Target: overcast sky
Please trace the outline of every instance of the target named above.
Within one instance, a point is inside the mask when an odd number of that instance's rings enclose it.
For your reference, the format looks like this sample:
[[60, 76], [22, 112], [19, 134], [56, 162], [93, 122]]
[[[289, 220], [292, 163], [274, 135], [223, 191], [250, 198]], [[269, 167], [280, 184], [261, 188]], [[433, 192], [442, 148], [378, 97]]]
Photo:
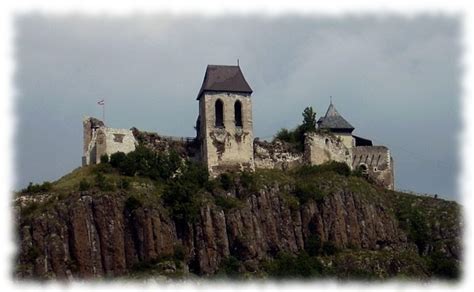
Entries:
[[462, 128], [460, 115], [461, 47], [460, 19], [438, 15], [407, 18], [387, 15], [379, 16], [329, 17], [292, 15], [270, 18], [257, 15], [209, 17], [194, 15], [136, 15], [128, 17], [86, 16], [77, 15], [53, 16], [30, 14], [17, 17], [16, 26], [16, 58], [17, 71], [15, 76], [17, 125], [16, 132], [16, 189], [23, 187], [30, 181], [55, 180], [80, 165], [82, 153], [82, 119], [85, 114], [101, 118], [101, 109], [96, 102], [104, 97], [106, 101], [106, 124], [116, 128], [136, 128], [176, 136], [193, 136], [198, 109], [196, 98], [207, 64], [236, 64], [238, 58], [245, 77], [252, 88], [254, 131], [256, 137], [270, 137], [281, 127], [291, 128], [301, 122], [301, 112], [307, 106], [313, 106], [319, 116], [325, 113], [331, 95], [338, 111], [356, 128], [354, 134], [368, 138], [391, 149], [395, 164], [395, 183], [397, 188], [436, 194], [449, 199], [459, 198], [456, 178], [459, 174], [459, 135]]

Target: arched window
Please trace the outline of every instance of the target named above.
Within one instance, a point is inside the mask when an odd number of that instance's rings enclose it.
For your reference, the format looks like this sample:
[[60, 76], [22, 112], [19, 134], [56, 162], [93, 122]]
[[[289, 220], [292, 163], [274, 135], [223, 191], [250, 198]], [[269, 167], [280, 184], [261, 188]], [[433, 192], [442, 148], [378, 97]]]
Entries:
[[367, 174], [368, 170], [368, 169], [367, 165], [362, 163], [362, 164], [359, 165], [359, 169], [362, 173], [363, 174]]
[[223, 102], [219, 99], [218, 99], [215, 104], [215, 126], [218, 127], [224, 127], [224, 120], [223, 116], [224, 108]]
[[235, 126], [240, 127], [242, 127], [242, 105], [240, 101], [236, 101], [234, 105], [234, 112], [235, 122]]

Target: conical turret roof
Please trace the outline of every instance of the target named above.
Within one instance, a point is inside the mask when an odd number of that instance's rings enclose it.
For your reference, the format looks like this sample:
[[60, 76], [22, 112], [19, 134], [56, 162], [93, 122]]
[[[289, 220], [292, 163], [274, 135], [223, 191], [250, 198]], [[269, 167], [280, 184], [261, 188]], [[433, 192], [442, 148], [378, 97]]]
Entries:
[[324, 129], [328, 129], [341, 132], [351, 132], [355, 129], [354, 128], [351, 124], [340, 115], [331, 101], [327, 111], [324, 117], [320, 118], [318, 121], [318, 127]]

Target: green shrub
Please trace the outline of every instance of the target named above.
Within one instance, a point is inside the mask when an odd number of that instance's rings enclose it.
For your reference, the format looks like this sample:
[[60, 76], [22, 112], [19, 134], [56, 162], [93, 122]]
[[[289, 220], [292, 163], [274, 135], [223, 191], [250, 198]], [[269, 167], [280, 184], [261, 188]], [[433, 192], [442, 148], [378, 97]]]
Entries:
[[176, 151], [172, 150], [167, 153], [158, 153], [140, 144], [135, 150], [127, 154], [120, 152], [112, 154], [110, 160], [110, 165], [119, 170], [121, 174], [129, 176], [134, 176], [136, 175], [144, 177], [148, 177], [155, 180], [166, 180], [172, 178], [183, 166], [182, 160]]
[[47, 192], [51, 190], [52, 190], [52, 183], [48, 182], [50, 181], [46, 181], [41, 184], [33, 184], [31, 181], [28, 185], [27, 188], [21, 190], [22, 193], [32, 193]]
[[90, 189], [91, 185], [84, 177], [79, 183], [79, 191], [85, 191]]
[[339, 251], [333, 242], [329, 241], [327, 241], [323, 243], [322, 248], [322, 254], [327, 255], [333, 255], [337, 253]]
[[97, 173], [95, 177], [95, 186], [99, 188], [102, 191], [111, 191], [115, 190], [115, 186], [101, 173]]
[[258, 189], [257, 182], [256, 177], [255, 179], [255, 174], [248, 171], [245, 171], [240, 174], [240, 182], [243, 188], [245, 189], [253, 192], [257, 190]]
[[308, 176], [317, 175], [325, 172], [329, 172], [331, 171], [344, 176], [348, 176], [351, 175], [351, 170], [349, 166], [345, 163], [343, 162], [329, 161], [319, 165], [307, 165], [303, 166], [296, 170], [296, 174], [299, 176]]
[[170, 209], [172, 217], [176, 220], [183, 222], [190, 222], [194, 220], [199, 213], [200, 204], [199, 195], [199, 188], [195, 185], [184, 180], [179, 179], [171, 182], [166, 186], [162, 197], [165, 205]]
[[283, 141], [288, 143], [291, 145], [293, 145], [294, 149], [300, 152], [304, 152], [304, 132], [301, 126], [299, 126], [294, 129], [290, 130], [283, 128], [277, 132], [274, 138], [274, 141], [277, 140]]
[[293, 195], [284, 193], [281, 196], [281, 197], [285, 203], [291, 210], [295, 211], [299, 210], [300, 204], [300, 202], [298, 198]]
[[230, 174], [226, 173], [224, 173], [219, 176], [219, 180], [221, 185], [224, 190], [228, 191], [231, 189], [235, 186], [233, 178]]
[[294, 193], [295, 195], [298, 199], [301, 205], [302, 204], [303, 204], [309, 201], [309, 200], [320, 201], [324, 198], [324, 194], [323, 193], [315, 182], [308, 180], [306, 180], [300, 179], [296, 181]]
[[25, 207], [21, 209], [21, 216], [24, 217], [28, 216], [34, 213], [35, 211], [39, 209], [40, 205], [38, 202], [32, 202], [26, 206]]
[[305, 249], [310, 256], [315, 256], [320, 254], [322, 246], [321, 238], [317, 235], [315, 234], [313, 234], [309, 236], [305, 243]]
[[303, 252], [300, 253], [296, 256], [286, 253], [280, 251], [275, 259], [265, 264], [264, 268], [271, 277], [279, 279], [292, 278], [308, 278], [317, 276], [321, 274], [323, 270], [323, 266], [316, 257], [310, 257], [307, 253]]
[[195, 185], [199, 188], [202, 188], [208, 183], [209, 179], [209, 174], [207, 168], [205, 168], [202, 164], [194, 162], [188, 161], [187, 161], [180, 179], [188, 181], [191, 184]]
[[241, 264], [241, 263], [237, 258], [233, 256], [230, 256], [222, 260], [220, 264], [219, 271], [232, 278], [238, 277]]
[[174, 247], [174, 249], [173, 258], [178, 261], [185, 261], [186, 254], [184, 246], [181, 244], [179, 244]]
[[205, 190], [211, 193], [212, 193], [217, 189], [219, 188], [220, 184], [220, 182], [216, 179], [209, 179], [205, 184], [204, 186]]
[[433, 252], [428, 258], [428, 266], [430, 271], [434, 276], [439, 278], [452, 280], [453, 279], [458, 279], [460, 276], [460, 266], [458, 262], [453, 258], [449, 258], [441, 252]]
[[129, 196], [125, 202], [125, 208], [130, 212], [135, 210], [143, 206], [142, 202], [138, 198], [134, 196]]
[[121, 178], [123, 179], [120, 179], [118, 187], [123, 190], [127, 190], [130, 189], [130, 180], [125, 178]]
[[241, 208], [242, 206], [243, 205], [241, 201], [236, 198], [228, 196], [216, 196], [215, 199], [215, 204], [220, 207], [224, 210], [230, 210], [236, 208]]
[[316, 115], [312, 107], [306, 107], [302, 113], [303, 119], [302, 123], [292, 130], [290, 130], [283, 128], [276, 133], [274, 140], [277, 139], [288, 143], [294, 146], [295, 150], [302, 152], [304, 151], [305, 133], [311, 132], [315, 132], [317, 124]]
[[118, 169], [122, 168], [124, 161], [125, 163], [126, 158], [126, 154], [122, 152], [117, 152], [110, 155], [110, 163], [112, 166], [113, 167]]
[[112, 173], [114, 169], [113, 168], [109, 163], [99, 163], [101, 164], [94, 165], [92, 172], [93, 173], [95, 174], [100, 173]]
[[425, 214], [419, 210], [411, 206], [410, 201], [398, 201], [398, 209], [396, 213], [397, 218], [400, 223], [400, 227], [407, 232], [408, 238], [411, 242], [415, 243], [418, 249], [419, 254], [422, 254], [429, 243], [433, 241], [431, 235], [429, 228], [428, 220]]
[[100, 156], [100, 163], [103, 164], [107, 164], [109, 162], [109, 158], [108, 154], [104, 154]]

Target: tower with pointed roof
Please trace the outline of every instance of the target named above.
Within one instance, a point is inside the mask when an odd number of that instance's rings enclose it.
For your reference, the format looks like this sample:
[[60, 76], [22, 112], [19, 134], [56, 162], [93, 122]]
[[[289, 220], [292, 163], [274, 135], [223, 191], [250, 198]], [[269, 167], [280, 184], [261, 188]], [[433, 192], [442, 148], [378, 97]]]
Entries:
[[325, 129], [329, 131], [341, 139], [343, 144], [348, 148], [355, 146], [355, 141], [352, 135], [353, 130], [354, 132], [354, 127], [345, 119], [342, 116], [336, 109], [331, 100], [330, 104], [326, 112], [325, 116], [320, 118], [317, 123], [319, 129]]
[[210, 174], [214, 176], [227, 171], [254, 170], [253, 139], [252, 107], [251, 98], [252, 90], [243, 75], [240, 66], [208, 65], [205, 74], [203, 82], [197, 97], [199, 104], [199, 115], [196, 123], [197, 137], [200, 144], [201, 154], [201, 159], [208, 168]]

